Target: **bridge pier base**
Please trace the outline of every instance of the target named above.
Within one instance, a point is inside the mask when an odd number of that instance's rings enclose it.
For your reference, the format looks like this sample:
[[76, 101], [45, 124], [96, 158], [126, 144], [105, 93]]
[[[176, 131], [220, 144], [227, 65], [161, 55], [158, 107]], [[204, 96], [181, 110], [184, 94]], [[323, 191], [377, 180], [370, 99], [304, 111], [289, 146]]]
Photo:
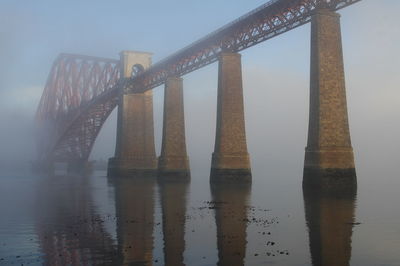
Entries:
[[247, 149], [244, 114], [243, 91], [241, 65], [241, 55], [237, 53], [224, 52], [220, 55], [219, 62], [218, 93], [216, 135], [214, 152], [212, 155], [212, 161], [210, 179], [210, 183], [251, 182], [251, 170], [249, 156]]
[[155, 152], [154, 137], [153, 112], [153, 99], [152, 90], [142, 93], [125, 94], [121, 96], [120, 102], [118, 108], [117, 142], [115, 156], [109, 160], [108, 172], [108, 176], [155, 175], [157, 170], [157, 160]]
[[54, 173], [55, 168], [54, 166], [54, 162], [52, 161], [36, 161], [32, 163], [31, 168], [34, 172], [39, 173]]
[[354, 161], [353, 150], [351, 144], [347, 110], [345, 83], [340, 25], [340, 15], [327, 9], [319, 9], [312, 18], [311, 25], [311, 52], [310, 105], [309, 120], [308, 141], [305, 154], [303, 185], [310, 186], [325, 187], [325, 188], [341, 186], [347, 187], [352, 186], [356, 186], [356, 175]]
[[92, 166], [91, 163], [86, 160], [77, 159], [75, 160], [69, 160], [67, 163], [67, 172], [70, 173], [87, 173], [91, 171], [92, 170]]
[[166, 80], [164, 99], [163, 131], [161, 155], [159, 156], [158, 167], [159, 176], [163, 178], [171, 178], [173, 179], [190, 178], [190, 167], [186, 149], [185, 132], [184, 110], [183, 87], [183, 82], [181, 78], [171, 77]]

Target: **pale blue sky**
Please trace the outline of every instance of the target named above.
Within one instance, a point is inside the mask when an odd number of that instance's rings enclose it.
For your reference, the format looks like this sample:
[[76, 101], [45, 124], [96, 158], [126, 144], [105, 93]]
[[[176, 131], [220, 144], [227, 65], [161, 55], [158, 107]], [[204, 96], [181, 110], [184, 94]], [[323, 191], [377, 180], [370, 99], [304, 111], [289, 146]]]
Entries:
[[[195, 0], [99, 1], [71, 0], [67, 1], [43, 0], [0, 0], [0, 120], [2, 127], [0, 134], [0, 144], [4, 152], [0, 152], [0, 161], [17, 158], [27, 159], [33, 155], [32, 132], [33, 117], [52, 62], [59, 53], [64, 52], [116, 58], [122, 49], [154, 52], [154, 63], [212, 31], [264, 3], [260, 0], [237, 1], [227, 0]], [[399, 83], [400, 55], [399, 51], [400, 35], [399, 0], [364, 0], [341, 11], [348, 101], [353, 144], [358, 163], [367, 165], [384, 157], [390, 159], [378, 165], [371, 164], [371, 169], [393, 168], [400, 163], [398, 158], [400, 127], [400, 102]], [[244, 51], [242, 55], [246, 118], [249, 148], [253, 164], [268, 162], [274, 164], [288, 160], [301, 164], [306, 143], [308, 116], [309, 64], [309, 24]], [[213, 149], [215, 122], [217, 70], [214, 64], [184, 77], [188, 148], [190, 156], [209, 158]], [[93, 158], [113, 156], [115, 121], [112, 116], [96, 143]], [[154, 99], [157, 153], [161, 139], [162, 89], [156, 88]], [[265, 147], [263, 151], [259, 149], [260, 143]]]

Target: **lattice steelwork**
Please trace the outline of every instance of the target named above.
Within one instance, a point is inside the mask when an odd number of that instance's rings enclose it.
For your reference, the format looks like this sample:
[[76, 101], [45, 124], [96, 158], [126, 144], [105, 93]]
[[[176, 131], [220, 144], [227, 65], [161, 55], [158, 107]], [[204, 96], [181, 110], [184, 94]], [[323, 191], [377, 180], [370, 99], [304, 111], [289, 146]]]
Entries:
[[96, 137], [102, 125], [117, 103], [117, 92], [115, 88], [119, 79], [120, 71], [119, 60], [68, 54], [61, 54], [55, 61], [52, 68], [41, 99], [36, 116], [36, 120], [39, 127], [38, 136], [39, 152], [42, 157], [41, 160], [52, 160], [87, 159]]
[[310, 21], [311, 16], [316, 8], [328, 8], [334, 10], [340, 9], [362, 0], [273, 0], [248, 13], [178, 52], [154, 65], [140, 75], [127, 81], [129, 91], [139, 92], [151, 89], [164, 83], [169, 76], [181, 76], [214, 62], [218, 59], [218, 55], [224, 50], [238, 52], [304, 24]]
[[212, 33], [154, 65], [142, 73], [131, 78], [120, 79], [119, 61], [115, 60], [93, 57], [63, 54], [58, 57], [53, 66], [46, 85], [37, 113], [37, 122], [40, 128], [39, 151], [42, 161], [50, 159], [56, 160], [87, 159], [94, 143], [95, 139], [105, 120], [117, 104], [119, 88], [124, 88], [126, 92], [142, 92], [163, 84], [169, 76], [181, 76], [214, 62], [218, 59], [219, 54], [224, 50], [238, 52], [309, 22], [314, 11], [318, 8], [326, 8], [337, 10], [348, 6], [362, 0], [272, 0]]

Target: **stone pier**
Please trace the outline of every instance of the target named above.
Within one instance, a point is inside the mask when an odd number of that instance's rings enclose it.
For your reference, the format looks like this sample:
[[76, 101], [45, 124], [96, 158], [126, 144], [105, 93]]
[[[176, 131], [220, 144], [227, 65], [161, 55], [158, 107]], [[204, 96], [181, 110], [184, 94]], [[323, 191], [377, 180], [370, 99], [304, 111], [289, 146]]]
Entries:
[[163, 129], [162, 145], [161, 154], [159, 158], [158, 166], [159, 176], [163, 178], [167, 177], [170, 178], [186, 178], [190, 177], [189, 162], [186, 149], [185, 132], [184, 111], [183, 88], [183, 82], [181, 78], [171, 77], [167, 79], [165, 86], [164, 100]]
[[[108, 175], [142, 175], [144, 174], [155, 175], [157, 170], [157, 160], [155, 152], [154, 137], [153, 110], [153, 98], [152, 91], [147, 91], [143, 93], [121, 93], [118, 106], [117, 137], [116, 144], [115, 157], [109, 160]], [[151, 63], [151, 54], [139, 52], [125, 51], [121, 53], [122, 73], [126, 77], [130, 77], [132, 73], [132, 68], [141, 69], [145, 69], [149, 67]]]
[[210, 182], [251, 182], [251, 170], [249, 156], [247, 149], [244, 114], [243, 91], [241, 65], [241, 55], [237, 53], [224, 52], [220, 55], [219, 62], [218, 93], [216, 135], [214, 152], [212, 156], [212, 160]]
[[303, 184], [330, 186], [354, 186], [356, 183], [356, 177], [353, 153], [350, 136], [347, 109], [345, 83], [343, 57], [341, 40], [340, 19], [340, 15], [327, 9], [319, 9], [312, 18], [311, 25], [311, 54], [310, 103], [309, 122], [308, 141], [305, 153], [305, 158]]

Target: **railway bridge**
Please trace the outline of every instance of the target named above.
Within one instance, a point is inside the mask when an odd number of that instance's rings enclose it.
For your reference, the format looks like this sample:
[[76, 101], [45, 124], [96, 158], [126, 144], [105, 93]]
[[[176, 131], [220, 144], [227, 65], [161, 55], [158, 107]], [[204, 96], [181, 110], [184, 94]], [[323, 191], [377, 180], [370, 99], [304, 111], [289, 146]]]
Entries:
[[[190, 177], [189, 160], [186, 152], [182, 77], [186, 74], [218, 61], [218, 82], [217, 123], [211, 173], [211, 182], [251, 182], [251, 169], [246, 140], [240, 51], [244, 50], [305, 24], [311, 22], [310, 104], [308, 137], [304, 165], [304, 182], [314, 184], [334, 182], [355, 185], [356, 176], [348, 122], [340, 23], [340, 16], [337, 11], [361, 0], [272, 0], [162, 60], [152, 65], [151, 54], [146, 52], [122, 51], [119, 60], [71, 54], [60, 54], [52, 66], [36, 115], [36, 122], [38, 126], [38, 161], [41, 168], [48, 168], [55, 162], [67, 162], [70, 168], [80, 168], [85, 166], [97, 136], [107, 118], [114, 108], [118, 107], [117, 137], [115, 156], [109, 160], [108, 173], [112, 175], [154, 174], [158, 172], [168, 175], [185, 178]], [[154, 138], [152, 89], [165, 83], [162, 147], [160, 158], [156, 157]]]

